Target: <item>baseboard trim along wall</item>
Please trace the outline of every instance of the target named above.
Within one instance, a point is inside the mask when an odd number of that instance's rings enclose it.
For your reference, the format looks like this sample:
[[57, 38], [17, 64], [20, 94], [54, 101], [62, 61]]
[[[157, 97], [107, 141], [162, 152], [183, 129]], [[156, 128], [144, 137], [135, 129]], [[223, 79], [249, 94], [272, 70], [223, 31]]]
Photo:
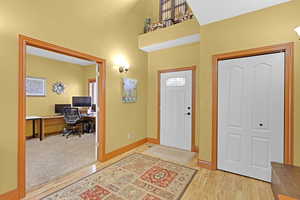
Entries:
[[198, 153], [199, 152], [199, 148], [197, 146], [193, 146], [192, 148], [192, 152], [194, 152]]
[[158, 139], [154, 138], [147, 138], [147, 142], [154, 144], [160, 144], [160, 141]]
[[0, 200], [18, 200], [19, 198], [19, 194], [17, 189], [16, 189], [14, 190], [13, 190], [3, 194], [0, 194]]
[[198, 162], [198, 166], [201, 168], [203, 168], [211, 170], [212, 168], [211, 162], [202, 160], [199, 159]]
[[143, 139], [138, 141], [123, 147], [111, 152], [106, 154], [105, 157], [105, 161], [106, 161], [115, 157], [131, 150], [139, 146], [144, 144], [148, 142], [147, 138], [145, 138]]

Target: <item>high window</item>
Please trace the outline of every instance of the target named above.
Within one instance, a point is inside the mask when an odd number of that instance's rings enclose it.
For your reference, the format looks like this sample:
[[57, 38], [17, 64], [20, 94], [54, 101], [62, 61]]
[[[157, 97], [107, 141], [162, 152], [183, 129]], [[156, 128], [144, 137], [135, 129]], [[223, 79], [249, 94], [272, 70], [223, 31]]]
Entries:
[[180, 18], [182, 16], [187, 12], [188, 8], [186, 1], [187, 0], [160, 0], [160, 19], [161, 21], [172, 20], [176, 18]]

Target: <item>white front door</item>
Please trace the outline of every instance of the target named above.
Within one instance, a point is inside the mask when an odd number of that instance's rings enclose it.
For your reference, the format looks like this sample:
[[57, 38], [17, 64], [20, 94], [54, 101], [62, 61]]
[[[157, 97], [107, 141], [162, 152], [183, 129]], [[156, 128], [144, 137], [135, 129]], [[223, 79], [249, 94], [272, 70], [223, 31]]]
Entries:
[[218, 169], [227, 171], [267, 181], [271, 181], [271, 161], [283, 162], [284, 154], [284, 63], [285, 65], [284, 53], [272, 54], [220, 61], [218, 64]]
[[160, 92], [161, 90], [160, 98], [161, 96], [160, 103], [160, 144], [168, 146], [178, 148], [186, 150], [191, 151], [192, 145], [192, 73], [191, 69], [186, 71], [173, 72], [165, 73], [161, 73], [161, 85]]

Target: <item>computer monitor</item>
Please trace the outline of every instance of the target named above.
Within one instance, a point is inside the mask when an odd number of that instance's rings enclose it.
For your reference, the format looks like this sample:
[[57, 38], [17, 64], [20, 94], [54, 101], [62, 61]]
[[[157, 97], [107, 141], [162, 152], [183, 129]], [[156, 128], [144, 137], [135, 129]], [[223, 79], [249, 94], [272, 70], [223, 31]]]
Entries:
[[71, 104], [55, 104], [55, 113], [60, 114], [64, 114], [64, 108], [67, 107], [71, 107]]
[[72, 97], [72, 105], [75, 107], [90, 107], [92, 106], [91, 97], [89, 96], [76, 96]]

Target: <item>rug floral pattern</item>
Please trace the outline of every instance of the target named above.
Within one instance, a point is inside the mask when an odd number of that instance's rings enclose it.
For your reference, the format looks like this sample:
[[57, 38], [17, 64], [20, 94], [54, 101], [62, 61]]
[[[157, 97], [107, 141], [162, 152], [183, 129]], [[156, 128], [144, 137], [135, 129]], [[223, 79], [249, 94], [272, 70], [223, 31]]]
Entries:
[[193, 178], [197, 170], [173, 163], [161, 160], [160, 159], [137, 153], [135, 153], [91, 175], [42, 199], [45, 200], [176, 200], [180, 198]]

